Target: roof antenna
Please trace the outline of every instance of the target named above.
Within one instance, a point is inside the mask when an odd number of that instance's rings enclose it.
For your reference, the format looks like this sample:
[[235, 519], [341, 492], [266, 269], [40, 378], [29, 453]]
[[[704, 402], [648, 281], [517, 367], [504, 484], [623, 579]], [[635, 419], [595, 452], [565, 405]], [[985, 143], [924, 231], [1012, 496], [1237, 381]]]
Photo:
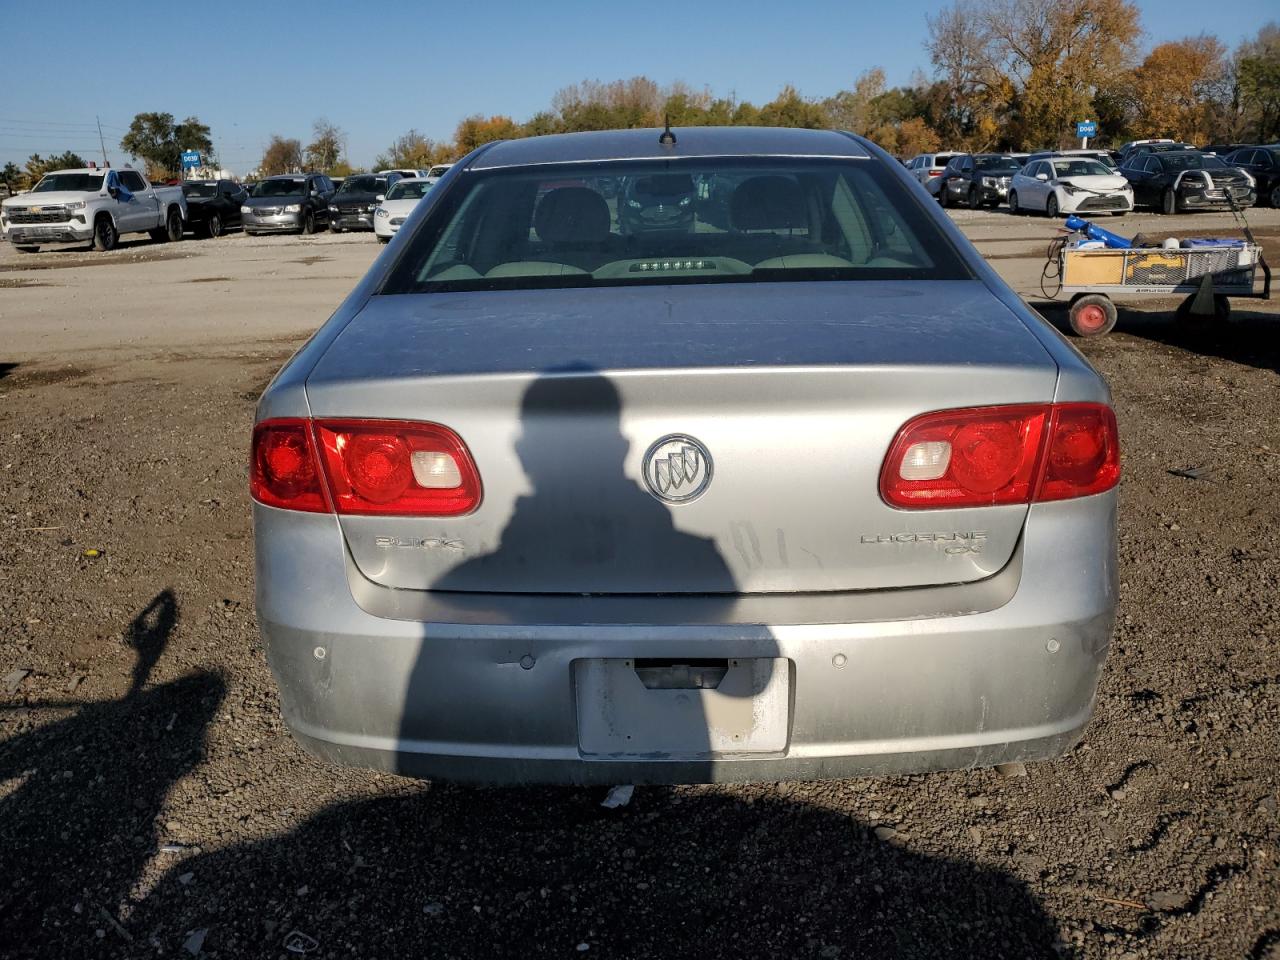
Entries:
[[670, 124], [669, 114], [664, 116], [665, 128], [659, 139], [659, 145], [673, 145], [677, 143], [677, 139], [671, 129]]

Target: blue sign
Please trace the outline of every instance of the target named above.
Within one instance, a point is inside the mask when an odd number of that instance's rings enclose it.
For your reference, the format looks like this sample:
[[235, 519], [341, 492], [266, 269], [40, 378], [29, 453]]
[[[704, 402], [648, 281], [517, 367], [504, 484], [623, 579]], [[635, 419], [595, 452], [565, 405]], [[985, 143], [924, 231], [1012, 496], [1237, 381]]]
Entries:
[[188, 169], [200, 167], [202, 162], [202, 157], [199, 151], [192, 150], [182, 151], [181, 158], [181, 162], [183, 169]]
[[1097, 123], [1094, 121], [1079, 121], [1076, 125], [1076, 136], [1080, 138], [1087, 138], [1096, 136], [1097, 132]]

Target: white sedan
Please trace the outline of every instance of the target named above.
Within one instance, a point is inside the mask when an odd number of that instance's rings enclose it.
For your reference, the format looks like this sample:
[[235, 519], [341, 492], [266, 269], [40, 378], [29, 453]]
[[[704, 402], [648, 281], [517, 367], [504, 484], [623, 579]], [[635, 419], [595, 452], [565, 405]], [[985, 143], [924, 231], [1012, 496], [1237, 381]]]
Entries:
[[1083, 157], [1051, 157], [1031, 162], [1011, 179], [1008, 201], [1011, 213], [1041, 211], [1053, 218], [1061, 214], [1097, 212], [1121, 213], [1132, 211], [1134, 204], [1133, 189], [1124, 176], [1114, 172], [1097, 160]]
[[386, 243], [395, 234], [418, 203], [434, 185], [434, 181], [426, 178], [404, 178], [394, 183], [387, 194], [382, 198], [374, 214], [374, 231], [379, 242]]

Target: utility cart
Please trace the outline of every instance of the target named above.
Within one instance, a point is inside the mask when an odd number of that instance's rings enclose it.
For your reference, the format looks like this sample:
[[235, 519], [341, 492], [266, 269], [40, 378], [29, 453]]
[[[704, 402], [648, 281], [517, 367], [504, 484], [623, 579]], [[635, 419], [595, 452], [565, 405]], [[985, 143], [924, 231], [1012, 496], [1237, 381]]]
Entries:
[[1248, 241], [1192, 240], [1179, 247], [1137, 247], [1116, 249], [1085, 242], [1064, 242], [1059, 246], [1057, 266], [1063, 292], [1072, 295], [1068, 316], [1072, 330], [1082, 338], [1106, 335], [1116, 324], [1117, 312], [1112, 297], [1167, 297], [1178, 294], [1187, 295], [1175, 314], [1183, 322], [1202, 319], [1226, 320], [1230, 313], [1229, 297], [1270, 298], [1270, 272], [1260, 248], [1250, 235]]

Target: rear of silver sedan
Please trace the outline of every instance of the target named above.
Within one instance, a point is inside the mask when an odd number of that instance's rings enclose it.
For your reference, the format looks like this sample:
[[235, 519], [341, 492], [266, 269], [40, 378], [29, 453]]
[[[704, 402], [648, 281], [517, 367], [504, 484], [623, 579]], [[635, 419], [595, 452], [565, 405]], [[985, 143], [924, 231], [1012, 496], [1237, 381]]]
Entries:
[[[483, 149], [452, 171], [340, 311], [277, 377], [260, 403], [252, 457], [259, 618], [289, 728], [322, 758], [420, 776], [499, 782], [638, 783], [812, 778], [925, 771], [1057, 756], [1077, 739], [1090, 714], [1115, 609], [1116, 434], [1105, 387], [1087, 364], [1020, 304], [884, 156], [863, 143], [831, 132], [684, 131], [674, 151], [648, 132], [547, 138]], [[614, 203], [655, 191], [694, 210], [692, 230], [621, 237]], [[628, 190], [626, 177], [649, 178], [644, 191]]]

